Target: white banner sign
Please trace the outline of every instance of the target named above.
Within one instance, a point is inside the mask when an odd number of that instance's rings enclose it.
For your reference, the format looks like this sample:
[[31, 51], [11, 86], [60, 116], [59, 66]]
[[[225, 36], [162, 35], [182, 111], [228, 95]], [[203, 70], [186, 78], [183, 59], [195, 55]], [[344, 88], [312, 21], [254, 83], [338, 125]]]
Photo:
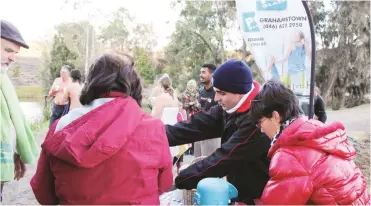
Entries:
[[236, 0], [237, 16], [242, 34], [252, 54], [266, 81], [274, 78], [280, 80], [293, 90], [301, 93], [305, 95], [309, 95], [311, 67], [311, 48], [312, 50], [309, 19], [305, 9], [301, 0]]

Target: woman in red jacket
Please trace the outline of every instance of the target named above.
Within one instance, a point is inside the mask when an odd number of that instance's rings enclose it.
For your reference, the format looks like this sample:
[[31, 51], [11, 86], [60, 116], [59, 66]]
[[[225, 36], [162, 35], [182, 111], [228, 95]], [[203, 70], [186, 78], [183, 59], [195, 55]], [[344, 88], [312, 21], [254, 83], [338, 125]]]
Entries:
[[148, 205], [159, 204], [159, 195], [169, 189], [173, 182], [171, 157], [167, 137], [162, 122], [142, 112], [140, 106], [142, 97], [140, 79], [136, 71], [119, 56], [105, 54], [98, 58], [91, 67], [85, 86], [82, 91], [80, 101], [83, 106], [72, 110], [52, 125], [42, 146], [42, 152], [38, 164], [36, 173], [30, 182], [36, 198], [40, 204], [53, 205], [63, 204], [86, 205], [97, 204], [101, 205], [118, 204], [124, 205], [135, 204], [144, 204]]
[[302, 115], [298, 102], [293, 92], [277, 81], [273, 80], [266, 83], [251, 105], [251, 113], [253, 122], [256, 122], [258, 127], [272, 139], [272, 145], [269, 151], [268, 155], [271, 159], [270, 168], [270, 178], [264, 190], [261, 200], [263, 204], [278, 204], [282, 205], [297, 204], [324, 204], [328, 205], [343, 204], [350, 204], [365, 205], [370, 204], [370, 195], [367, 189], [365, 180], [360, 170], [355, 164], [353, 160], [356, 154], [355, 150], [348, 142], [344, 127], [340, 122], [326, 125], [317, 120], [310, 120]]

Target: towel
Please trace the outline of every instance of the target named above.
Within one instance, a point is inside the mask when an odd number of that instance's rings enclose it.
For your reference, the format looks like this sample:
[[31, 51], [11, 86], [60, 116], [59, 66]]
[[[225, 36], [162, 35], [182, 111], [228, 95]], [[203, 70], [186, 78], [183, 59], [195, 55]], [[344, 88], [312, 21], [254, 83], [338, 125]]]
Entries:
[[[0, 181], [4, 182], [9, 181], [14, 179], [14, 147], [16, 147], [17, 152], [21, 157], [22, 160], [27, 164], [34, 164], [38, 158], [40, 149], [36, 142], [29, 125], [20, 107], [18, 98], [14, 87], [9, 78], [5, 72], [0, 72], [0, 146], [0, 166], [1, 172], [0, 177]], [[15, 146], [11, 134], [11, 127], [14, 127], [16, 135]]]

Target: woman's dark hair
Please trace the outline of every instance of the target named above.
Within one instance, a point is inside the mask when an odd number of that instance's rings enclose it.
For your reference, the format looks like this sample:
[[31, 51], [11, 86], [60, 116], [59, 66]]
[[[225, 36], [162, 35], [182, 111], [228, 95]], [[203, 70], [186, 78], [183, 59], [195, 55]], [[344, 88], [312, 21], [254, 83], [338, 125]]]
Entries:
[[76, 69], [75, 69], [71, 71], [71, 74], [70, 74], [73, 81], [74, 82], [76, 82], [81, 83], [82, 81], [82, 76], [80, 71]]
[[210, 73], [214, 73], [216, 69], [216, 66], [213, 64], [203, 64], [202, 67], [204, 68], [208, 68], [208, 69]]
[[100, 57], [91, 65], [84, 88], [82, 90], [80, 98], [81, 105], [86, 105], [91, 103], [94, 100], [102, 97], [102, 95], [107, 95], [110, 91], [122, 92], [126, 94], [136, 100], [139, 106], [141, 106], [142, 96], [142, 88], [139, 74], [137, 73], [131, 65], [131, 63], [126, 62], [123, 58], [117, 55], [111, 54], [105, 54]]
[[280, 82], [277, 80], [271, 80], [266, 82], [260, 92], [251, 103], [250, 113], [250, 117], [252, 118], [253, 123], [257, 124], [262, 117], [271, 118], [273, 111], [277, 111], [282, 118], [281, 123], [293, 118], [300, 116], [303, 112], [300, 108], [298, 100], [293, 92]]

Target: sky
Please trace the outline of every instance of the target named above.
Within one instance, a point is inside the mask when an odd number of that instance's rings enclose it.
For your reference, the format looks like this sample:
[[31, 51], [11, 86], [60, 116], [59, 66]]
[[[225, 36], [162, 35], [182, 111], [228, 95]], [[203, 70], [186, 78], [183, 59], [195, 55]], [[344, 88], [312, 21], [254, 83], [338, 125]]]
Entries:
[[158, 38], [158, 47], [162, 47], [168, 42], [168, 38], [175, 29], [175, 23], [178, 17], [178, 12], [170, 9], [170, 0], [93, 0], [91, 6], [85, 6], [80, 10], [74, 10], [72, 0], [68, 0], [72, 3], [67, 4], [63, 3], [67, 0], [0, 0], [0, 19], [4, 19], [13, 23], [20, 31], [23, 37], [27, 41], [35, 41], [51, 38], [54, 33], [54, 26], [60, 23], [82, 20], [86, 20], [89, 12], [94, 13], [99, 7], [100, 13], [96, 16], [92, 16], [91, 20], [94, 25], [101, 25], [110, 21], [110, 14], [120, 7], [125, 7], [135, 16], [138, 22], [145, 23], [152, 23], [155, 33]]
[[[110, 14], [120, 7], [124, 7], [129, 10], [131, 14], [135, 15], [137, 21], [143, 23], [152, 23], [158, 41], [157, 48], [164, 47], [169, 41], [169, 37], [175, 29], [175, 24], [179, 16], [179, 12], [170, 7], [171, 0], [0, 0], [0, 19], [4, 19], [13, 23], [20, 31], [23, 37], [27, 42], [51, 40], [55, 32], [54, 27], [63, 22], [70, 22], [82, 20], [86, 20], [89, 12], [99, 14], [91, 17], [91, 22], [96, 26], [107, 24], [110, 19]], [[237, 48], [241, 43], [241, 34], [237, 31], [231, 31], [230, 36], [232, 42], [229, 48]], [[87, 3], [81, 10], [74, 10], [73, 5], [73, 1], [79, 1], [92, 2], [91, 4]], [[331, 1], [325, 0], [326, 7], [328, 7]], [[99, 7], [100, 12], [96, 12]], [[71, 2], [66, 4], [66, 1]]]

